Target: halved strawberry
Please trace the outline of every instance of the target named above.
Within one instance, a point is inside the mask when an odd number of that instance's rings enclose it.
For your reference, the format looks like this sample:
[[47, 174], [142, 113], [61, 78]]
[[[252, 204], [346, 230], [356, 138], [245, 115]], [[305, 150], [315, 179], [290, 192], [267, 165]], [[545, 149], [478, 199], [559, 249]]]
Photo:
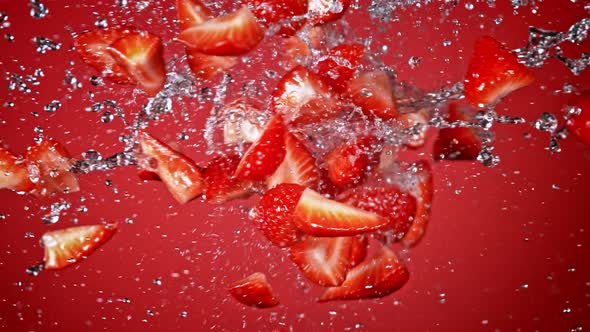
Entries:
[[45, 233], [42, 237], [42, 244], [44, 248], [44, 268], [48, 270], [61, 269], [78, 262], [84, 259], [110, 238], [117, 229], [117, 224], [108, 224], [106, 225], [98, 225], [71, 227]]
[[367, 171], [379, 161], [379, 153], [377, 153], [379, 141], [374, 135], [368, 135], [350, 143], [345, 143], [337, 147], [325, 157], [325, 163], [328, 173], [330, 179], [335, 186], [343, 187], [360, 182]]
[[573, 133], [577, 138], [586, 143], [590, 145], [590, 90], [586, 90], [570, 98], [568, 105], [571, 106], [577, 107], [581, 109], [581, 113], [572, 116], [568, 119], [567, 124], [569, 132]]
[[161, 38], [148, 32], [130, 32], [130, 33], [112, 43], [108, 48], [108, 50], [118, 64], [125, 69], [131, 79], [142, 89], [150, 95], [155, 95], [162, 89], [166, 81], [166, 73], [165, 64], [163, 56], [163, 47]]
[[259, 181], [263, 181], [268, 176], [275, 172], [275, 171], [282, 162], [286, 153], [284, 137], [285, 129], [281, 115], [275, 115], [268, 123], [259, 139], [245, 153], [236, 170], [235, 174], [236, 178], [241, 179]]
[[234, 282], [229, 289], [230, 294], [237, 300], [246, 305], [261, 308], [268, 308], [273, 307], [279, 304], [279, 301], [263, 273], [257, 272], [241, 280]]
[[464, 92], [465, 96], [473, 106], [480, 108], [495, 103], [508, 94], [518, 89], [529, 85], [534, 81], [534, 77], [530, 69], [518, 62], [516, 54], [491, 37], [485, 36], [476, 41], [472, 57], [469, 63], [464, 83]]
[[[150, 159], [143, 161], [148, 170], [157, 173], [173, 196], [179, 203], [184, 204], [202, 194], [204, 187], [201, 173], [198, 167], [192, 160], [145, 132], [139, 132], [139, 141], [142, 153]], [[153, 160], [157, 164], [152, 167], [150, 164]]]
[[308, 236], [301, 242], [296, 244], [289, 249], [289, 255], [291, 259], [299, 268], [309, 280], [322, 286], [337, 286], [344, 282], [350, 263], [350, 254], [352, 245], [353, 237], [314, 237]]
[[58, 142], [50, 138], [44, 138], [43, 140], [27, 148], [26, 158], [29, 162], [29, 172], [31, 180], [36, 186], [33, 193], [39, 196], [43, 197], [51, 195], [55, 193], [68, 193], [80, 191], [78, 181], [75, 175], [69, 172], [72, 165], [71, 156], [65, 147]]
[[245, 6], [240, 9], [232, 13], [217, 17], [185, 30], [180, 33], [179, 40], [191, 48], [206, 54], [223, 56], [228, 55], [241, 55], [246, 53], [253, 49], [264, 37], [264, 31], [257, 21], [256, 18], [248, 8]]
[[350, 4], [350, 0], [309, 0], [309, 8], [310, 22], [314, 25], [324, 24], [328, 22], [333, 21], [341, 17], [349, 6]]
[[293, 219], [293, 213], [305, 188], [305, 187], [295, 184], [280, 184], [265, 193], [255, 208], [250, 212], [250, 219], [254, 221], [257, 226], [272, 243], [280, 247], [285, 247], [290, 246], [300, 241], [301, 233], [297, 228]]
[[85, 63], [93, 67], [103, 75], [117, 83], [132, 83], [126, 69], [117, 63], [108, 50], [108, 46], [118, 39], [123, 37], [131, 33], [131, 29], [127, 28], [119, 28], [117, 29], [99, 29], [84, 33], [79, 35], [74, 38], [74, 44], [75, 48]]
[[225, 144], [234, 144], [253, 143], [259, 140], [264, 130], [267, 119], [264, 112], [263, 113], [255, 107], [247, 103], [238, 100], [238, 101], [228, 104], [220, 110], [220, 116], [223, 120], [223, 136]]
[[376, 117], [386, 120], [397, 118], [399, 114], [394, 93], [394, 86], [392, 78], [384, 71], [379, 70], [370, 72], [362, 72], [349, 83], [347, 92], [354, 104], [360, 107], [364, 114], [371, 118]]
[[429, 122], [429, 118], [426, 110], [421, 109], [410, 113], [404, 113], [399, 115], [397, 119], [401, 124], [403, 129], [410, 130], [409, 134], [405, 143], [406, 146], [413, 148], [419, 148], [425, 145], [426, 138], [426, 134], [428, 127]]
[[337, 92], [345, 92], [348, 83], [353, 76], [356, 70], [359, 65], [364, 54], [364, 46], [360, 44], [344, 44], [332, 48], [322, 60], [317, 63], [317, 73], [333, 87]]
[[19, 158], [0, 145], [0, 189], [7, 189], [19, 192], [27, 192], [33, 189], [35, 185], [29, 178], [29, 173], [26, 162], [24, 159]]
[[358, 265], [348, 272], [346, 279], [342, 285], [335, 287], [331, 287], [324, 292], [319, 299], [320, 302], [335, 300], [344, 300], [357, 299], [376, 298], [385, 296], [399, 289], [406, 283], [409, 278], [409, 273], [406, 267], [396, 256], [393, 252], [385, 247], [383, 247], [380, 253], [375, 257]]
[[188, 48], [186, 49], [187, 56], [187, 61], [190, 69], [196, 78], [207, 80], [212, 78], [219, 73], [227, 71], [238, 63], [238, 58], [231, 56], [220, 56], [208, 55], [192, 49]]
[[308, 12], [308, 0], [247, 0], [251, 5], [254, 14], [265, 28], [273, 27], [272, 26], [280, 23], [280, 28], [277, 33], [279, 35], [283, 37], [287, 37], [291, 36], [305, 25], [306, 20], [303, 16]]
[[285, 139], [286, 155], [282, 162], [276, 170], [266, 181], [267, 187], [270, 188], [282, 183], [295, 183], [313, 189], [317, 189], [320, 181], [319, 170], [316, 164], [315, 159], [302, 143], [292, 134], [287, 132], [284, 137]]
[[368, 237], [361, 235], [356, 236], [352, 237], [352, 241], [349, 262], [349, 267], [351, 268], [360, 264], [366, 257], [368, 249]]
[[326, 198], [320, 194], [306, 187], [301, 196], [293, 212], [294, 220], [298, 228], [309, 235], [318, 236], [350, 236], [382, 229], [389, 225], [389, 220], [374, 213], [362, 210], [337, 201]]
[[185, 30], [201, 24], [206, 21], [213, 18], [213, 14], [209, 8], [199, 0], [177, 0], [176, 3], [180, 25], [181, 30]]
[[414, 185], [412, 189], [412, 193], [416, 199], [416, 214], [413, 223], [401, 241], [404, 246], [409, 247], [413, 246], [418, 243], [423, 236], [428, 222], [430, 219], [430, 211], [433, 195], [433, 181], [431, 167], [426, 161], [419, 161], [410, 166], [409, 170], [414, 174]]
[[[475, 160], [478, 156], [482, 148], [482, 140], [480, 135], [481, 129], [475, 128], [470, 128], [459, 127], [455, 128], [444, 128], [439, 131], [436, 141], [434, 142], [433, 155], [434, 160], [440, 160], [444, 159], [451, 160]], [[451, 103], [449, 106], [447, 122], [463, 121], [469, 123], [473, 123], [473, 112], [467, 109], [460, 109], [456, 103]]]
[[253, 184], [249, 181], [238, 180], [233, 175], [240, 161], [240, 156], [235, 152], [229, 151], [219, 155], [212, 159], [202, 173], [203, 180], [205, 184], [205, 188], [203, 194], [203, 198], [209, 202], [220, 203], [235, 199], [245, 198], [253, 193]]
[[340, 112], [340, 107], [337, 94], [318, 76], [302, 66], [298, 66], [284, 76], [278, 84], [273, 92], [271, 104], [271, 109], [274, 113], [283, 115], [286, 121], [290, 123], [303, 124], [317, 122], [334, 116]]

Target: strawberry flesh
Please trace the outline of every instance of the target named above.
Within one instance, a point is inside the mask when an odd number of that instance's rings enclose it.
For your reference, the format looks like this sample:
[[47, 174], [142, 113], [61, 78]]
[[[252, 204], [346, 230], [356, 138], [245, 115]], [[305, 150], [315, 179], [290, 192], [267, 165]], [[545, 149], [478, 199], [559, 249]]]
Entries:
[[29, 173], [26, 162], [25, 160], [19, 158], [0, 145], [0, 189], [7, 189], [19, 192], [27, 192], [34, 189], [35, 185], [29, 178]]
[[213, 14], [209, 8], [203, 3], [199, 0], [176, 0], [178, 15], [181, 30], [185, 30], [201, 24], [206, 21], [213, 18]]
[[398, 117], [399, 113], [397, 109], [397, 104], [394, 92], [394, 87], [392, 78], [385, 71], [374, 71], [370, 72], [363, 72], [353, 79], [348, 86], [348, 94], [355, 105], [359, 106], [365, 115], [371, 118], [376, 117], [385, 120], [393, 119]]
[[346, 44], [337, 46], [330, 50], [324, 59], [317, 63], [317, 73], [337, 91], [342, 93], [346, 90], [348, 81], [352, 78], [364, 54], [364, 46], [359, 44]]
[[50, 138], [44, 138], [42, 141], [27, 148], [26, 158], [29, 162], [29, 169], [31, 180], [37, 185], [33, 191], [36, 196], [45, 197], [57, 193], [68, 193], [80, 191], [78, 181], [75, 175], [69, 172], [72, 165], [71, 156], [65, 147], [58, 142]]
[[345, 187], [352, 184], [356, 184], [361, 181], [365, 173], [373, 166], [379, 162], [379, 155], [376, 151], [380, 141], [373, 135], [368, 135], [350, 143], [346, 143], [337, 147], [325, 157], [325, 162], [329, 177], [333, 184], [339, 187]]
[[351, 268], [356, 266], [363, 262], [367, 255], [368, 248], [368, 237], [361, 235], [357, 236], [351, 237], [352, 241], [350, 254], [349, 261], [349, 267]]
[[283, 161], [276, 170], [266, 181], [267, 187], [270, 188], [282, 183], [295, 183], [315, 190], [318, 188], [320, 181], [319, 169], [316, 165], [315, 159], [312, 155], [298, 139], [292, 134], [287, 132], [284, 137], [285, 139], [286, 154]]
[[[471, 128], [457, 127], [455, 128], [444, 128], [439, 131], [437, 138], [434, 143], [433, 158], [436, 160], [475, 160], [478, 156], [482, 148], [482, 141], [479, 128]], [[448, 122], [463, 121], [469, 123], [473, 123], [473, 113], [469, 113], [469, 110], [459, 108], [454, 102], [449, 107]]]
[[350, 254], [352, 245], [353, 237], [307, 237], [302, 241], [289, 248], [289, 254], [291, 259], [309, 280], [322, 286], [338, 286], [344, 282], [350, 263]]
[[244, 181], [236, 179], [233, 175], [240, 161], [240, 156], [236, 153], [232, 151], [219, 155], [212, 159], [202, 173], [203, 180], [205, 184], [203, 195], [206, 202], [220, 203], [235, 199], [246, 198], [253, 193], [253, 184], [249, 181]]
[[279, 24], [280, 26], [277, 34], [283, 37], [288, 37], [294, 34], [305, 25], [306, 21], [303, 17], [308, 11], [308, 0], [249, 0], [253, 13], [258, 19], [261, 24], [266, 28]]
[[230, 294], [238, 301], [246, 305], [258, 308], [270, 308], [279, 304], [279, 300], [275, 295], [271, 286], [268, 282], [265, 275], [262, 273], [257, 272], [241, 280], [234, 282], [229, 289]]
[[413, 222], [409, 229], [400, 242], [407, 247], [411, 247], [417, 244], [423, 236], [427, 225], [430, 219], [430, 212], [433, 195], [433, 181], [431, 167], [426, 161], [418, 161], [411, 166], [410, 169], [414, 175], [415, 178], [412, 193], [416, 199], [416, 214]]

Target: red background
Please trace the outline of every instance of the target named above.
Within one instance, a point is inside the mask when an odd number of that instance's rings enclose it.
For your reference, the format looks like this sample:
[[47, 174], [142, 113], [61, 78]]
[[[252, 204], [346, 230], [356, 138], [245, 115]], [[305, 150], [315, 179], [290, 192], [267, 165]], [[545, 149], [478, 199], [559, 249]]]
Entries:
[[[159, 183], [140, 184], [132, 167], [80, 176], [82, 192], [43, 200], [0, 191], [0, 235], [0, 327], [7, 331], [49, 331], [98, 330], [130, 331], [270, 330], [281, 328], [288, 330], [491, 331], [569, 331], [575, 328], [590, 329], [590, 232], [586, 225], [589, 216], [586, 205], [590, 196], [590, 148], [571, 138], [563, 143], [563, 153], [553, 156], [543, 148], [548, 144], [547, 134], [537, 133], [528, 125], [497, 128], [496, 150], [503, 162], [491, 170], [474, 163], [440, 163], [435, 166], [435, 197], [431, 224], [423, 243], [405, 254], [411, 274], [410, 282], [398, 292], [383, 299], [319, 304], [314, 301], [321, 290], [309, 284], [286, 258], [285, 253], [271, 245], [249, 224], [242, 210], [252, 202], [229, 204], [234, 208], [222, 209], [195, 202], [179, 207]], [[97, 17], [107, 18], [111, 27], [124, 22], [159, 33], [168, 41], [176, 35], [173, 1], [156, 1], [140, 12], [134, 0], [125, 11], [115, 6], [114, 1], [43, 1], [51, 13], [42, 20], [31, 19], [26, 1], [3, 1], [0, 10], [8, 14], [10, 27], [0, 30], [15, 36], [14, 44], [0, 39], [0, 66], [2, 73], [32, 74], [35, 68], [43, 68], [45, 75], [29, 95], [0, 88], [0, 102], [14, 101], [14, 108], [0, 106], [0, 139], [15, 152], [22, 153], [35, 137], [34, 127], [41, 126], [46, 134], [66, 144], [74, 156], [92, 147], [106, 156], [123, 149], [117, 138], [124, 128], [119, 121], [103, 125], [98, 114], [83, 111], [95, 101], [115, 98], [130, 114], [140, 109], [142, 95], [135, 96], [130, 88], [107, 83], [105, 87], [91, 87], [88, 77], [96, 74], [77, 59], [66, 26], [77, 32], [92, 28]], [[461, 79], [475, 38], [488, 33], [513, 48], [526, 44], [528, 26], [562, 30], [587, 15], [581, 3], [557, 0], [542, 2], [536, 15], [526, 6], [515, 12], [506, 1], [499, 1], [495, 8], [478, 2], [471, 11], [461, 4], [444, 17], [436, 4], [396, 12], [400, 20], [382, 25], [384, 32], [364, 14], [368, 3], [362, 2], [360, 10], [350, 10], [346, 16], [358, 36], [374, 36], [372, 48], [389, 45], [386, 63], [396, 68], [400, 78], [427, 90]], [[45, 230], [70, 226], [74, 217], [82, 224], [120, 222], [120, 232], [85, 262], [59, 272], [44, 272], [36, 278], [26, 274], [25, 269], [43, 259], [39, 239]], [[558, 112], [568, 97], [559, 91], [565, 82], [589, 89], [590, 72], [575, 77], [562, 65], [552, 60], [536, 73], [536, 83], [506, 98], [497, 108], [499, 113], [523, 116], [532, 121], [544, 112]], [[199, 135], [210, 105], [189, 100], [184, 106], [176, 102], [174, 114], [165, 116], [150, 130], [169, 142], [188, 128], [197, 128], [187, 141], [179, 142], [187, 155], [198, 160], [204, 159]], [[245, 307], [228, 296], [226, 285], [256, 271], [265, 272], [281, 299], [281, 306], [263, 311]], [[49, 205], [63, 198], [73, 205], [54, 227], [43, 225], [41, 218]], [[63, 44], [60, 50], [37, 55], [32, 37], [45, 36]], [[255, 57], [248, 77], [261, 78], [260, 68], [279, 66], [267, 56]], [[68, 67], [85, 86], [70, 93], [62, 83]], [[43, 106], [55, 98], [61, 101], [63, 107], [53, 114], [43, 112]], [[166, 59], [182, 53], [179, 45], [169, 44]], [[421, 56], [422, 63], [413, 70], [406, 64], [411, 56]], [[504, 19], [499, 26], [493, 22], [499, 15]], [[88, 90], [97, 92], [93, 100], [88, 97]], [[179, 113], [186, 112], [188, 121], [183, 121]], [[112, 179], [112, 187], [105, 186], [105, 179]], [[576, 49], [589, 51], [588, 43]], [[523, 138], [525, 132], [533, 133], [531, 138]], [[442, 46], [447, 38], [453, 45]], [[152, 281], [161, 278], [160, 287]], [[84, 205], [88, 212], [77, 211]]]

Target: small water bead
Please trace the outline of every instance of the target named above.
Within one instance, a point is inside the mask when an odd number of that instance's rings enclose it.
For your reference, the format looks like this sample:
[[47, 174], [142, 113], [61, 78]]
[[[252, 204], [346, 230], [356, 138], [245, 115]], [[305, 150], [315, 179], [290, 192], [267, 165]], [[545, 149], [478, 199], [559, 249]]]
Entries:
[[489, 167], [493, 167], [498, 165], [501, 159], [497, 156], [492, 154], [490, 150], [492, 149], [488, 148], [484, 148], [479, 154], [477, 158], [477, 160], [481, 162], [484, 166]]
[[120, 7], [122, 8], [126, 8], [128, 4], [128, 0], [115, 0], [115, 5]]
[[414, 69], [420, 64], [421, 60], [421, 58], [420, 57], [412, 56], [408, 61], [408, 66], [409, 64], [410, 68]]
[[52, 113], [57, 111], [61, 106], [61, 102], [57, 100], [54, 100], [48, 104], [44, 106], [44, 111]]
[[111, 112], [107, 111], [105, 111], [101, 117], [101, 121], [104, 123], [109, 123], [113, 121], [114, 117], [114, 116]]
[[106, 19], [104, 18], [100, 18], [96, 20], [94, 24], [96, 27], [104, 29], [108, 27], [108, 23]]
[[13, 35], [9, 33], [5, 34], [5, 39], [9, 42], [14, 42], [15, 39]]
[[465, 4], [465, 9], [469, 10], [473, 10], [474, 9], [474, 5], [471, 3], [469, 2]]
[[36, 277], [37, 276], [43, 271], [44, 267], [44, 263], [39, 263], [41, 264], [34, 265], [26, 269], [26, 273], [29, 275]]
[[90, 83], [94, 86], [98, 86], [103, 85], [103, 81], [102, 77], [95, 76], [91, 76], [90, 81]]
[[161, 279], [157, 278], [156, 278], [154, 279], [153, 280], [153, 284], [158, 286], [162, 286], [163, 283], [162, 283]]
[[180, 315], [181, 318], [185, 318], [188, 317], [188, 312], [186, 311], [181, 311], [179, 315]]
[[33, 42], [35, 43], [37, 47], [36, 51], [41, 54], [45, 54], [48, 51], [55, 51], [60, 49], [61, 48], [61, 44], [55, 42], [48, 38], [40, 36], [38, 36], [33, 38]]
[[446, 47], [450, 46], [451, 44], [452, 46], [452, 42], [449, 40], [444, 40], [443, 42], [443, 46]]
[[36, 19], [41, 19], [46, 17], [49, 12], [48, 8], [38, 0], [30, 0], [30, 4], [31, 8], [30, 12], [30, 16]]
[[544, 131], [552, 133], [557, 129], [557, 125], [558, 125], [557, 119], [553, 114], [548, 112], [544, 112], [540, 117], [534, 124], [535, 128], [540, 131]]

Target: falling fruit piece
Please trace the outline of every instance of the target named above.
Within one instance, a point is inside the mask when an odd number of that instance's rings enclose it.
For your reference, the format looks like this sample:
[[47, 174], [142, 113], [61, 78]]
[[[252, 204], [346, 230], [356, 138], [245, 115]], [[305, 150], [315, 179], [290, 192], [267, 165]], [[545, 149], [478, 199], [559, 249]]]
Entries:
[[230, 294], [238, 301], [246, 305], [258, 308], [270, 308], [278, 305], [279, 301], [263, 273], [257, 272], [241, 280], [234, 282], [229, 289]]

